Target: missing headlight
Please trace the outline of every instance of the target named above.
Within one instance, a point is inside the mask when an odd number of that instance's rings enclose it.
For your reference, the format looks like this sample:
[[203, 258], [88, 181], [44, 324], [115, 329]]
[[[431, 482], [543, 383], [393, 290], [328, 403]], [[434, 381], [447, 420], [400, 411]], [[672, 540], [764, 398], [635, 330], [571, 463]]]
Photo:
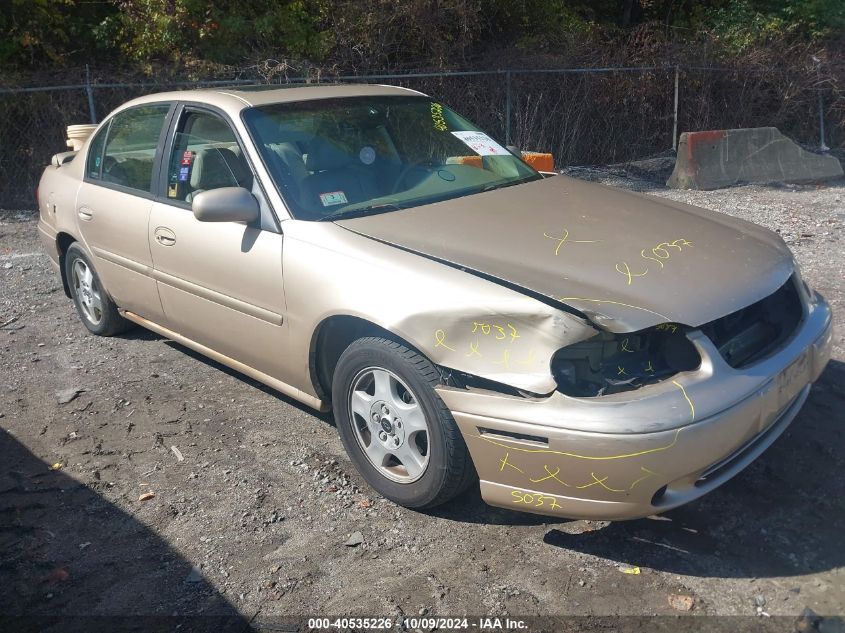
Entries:
[[701, 360], [699, 353], [686, 336], [687, 327], [666, 323], [634, 333], [619, 335], [603, 332], [585, 341], [558, 350], [552, 360], [552, 370], [560, 391], [568, 395], [578, 397], [592, 397], [633, 390], [683, 371], [690, 371], [699, 367]]

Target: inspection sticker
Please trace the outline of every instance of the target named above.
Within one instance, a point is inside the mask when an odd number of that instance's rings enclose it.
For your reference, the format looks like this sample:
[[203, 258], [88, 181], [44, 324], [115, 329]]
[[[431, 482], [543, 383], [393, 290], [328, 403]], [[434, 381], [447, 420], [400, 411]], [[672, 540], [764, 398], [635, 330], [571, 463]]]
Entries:
[[190, 167], [182, 167], [180, 168], [179, 177], [179, 181], [184, 182], [188, 180], [190, 169]]
[[475, 131], [453, 131], [452, 134], [464, 143], [480, 156], [495, 155], [509, 155], [508, 151], [483, 132]]
[[193, 159], [193, 155], [192, 151], [188, 150], [183, 153], [181, 164], [183, 166], [190, 166]]
[[328, 192], [319, 194], [320, 200], [324, 207], [332, 206], [340, 204], [344, 204], [348, 202], [346, 195], [343, 191], [335, 191], [333, 192]]

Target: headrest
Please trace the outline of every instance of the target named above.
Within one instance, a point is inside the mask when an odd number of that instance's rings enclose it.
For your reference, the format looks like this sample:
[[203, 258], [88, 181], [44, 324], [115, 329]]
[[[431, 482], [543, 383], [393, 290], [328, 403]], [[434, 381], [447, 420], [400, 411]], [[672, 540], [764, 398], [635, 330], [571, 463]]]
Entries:
[[298, 182], [309, 176], [301, 153], [293, 143], [278, 143], [269, 145], [270, 148], [284, 163], [291, 176]]
[[224, 148], [207, 148], [198, 151], [194, 160], [189, 183], [194, 190], [200, 189], [204, 190], [232, 186], [248, 186], [251, 178], [250, 172], [240, 159], [231, 150]]
[[353, 161], [353, 157], [345, 150], [337, 145], [325, 139], [317, 137], [309, 145], [305, 163], [306, 168], [310, 171], [314, 172], [338, 169], [345, 167]]
[[234, 137], [233, 133], [226, 123], [216, 118], [207, 116], [202, 116], [194, 119], [189, 131], [189, 134], [197, 139], [215, 142], [224, 142], [229, 143], [234, 141]]

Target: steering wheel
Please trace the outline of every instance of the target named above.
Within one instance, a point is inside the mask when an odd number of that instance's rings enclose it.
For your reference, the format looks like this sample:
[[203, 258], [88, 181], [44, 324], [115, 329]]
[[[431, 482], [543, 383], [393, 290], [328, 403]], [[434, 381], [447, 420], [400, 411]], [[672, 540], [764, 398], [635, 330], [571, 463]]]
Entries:
[[391, 186], [390, 193], [393, 194], [397, 193], [402, 182], [412, 170], [422, 167], [435, 167], [434, 163], [430, 160], [420, 160], [422, 161], [411, 162], [404, 166]]

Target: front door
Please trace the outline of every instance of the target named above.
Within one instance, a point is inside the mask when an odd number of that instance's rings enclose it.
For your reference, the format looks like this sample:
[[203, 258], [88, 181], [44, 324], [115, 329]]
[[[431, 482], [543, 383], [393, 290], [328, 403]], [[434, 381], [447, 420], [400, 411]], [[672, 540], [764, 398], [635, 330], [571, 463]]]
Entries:
[[162, 309], [155, 283], [151, 276], [152, 262], [148, 240], [148, 225], [153, 202], [153, 184], [156, 179], [159, 143], [171, 104], [151, 104], [125, 110], [114, 116], [92, 139], [87, 156], [84, 179], [78, 193], [76, 209], [78, 216], [81, 239], [94, 258], [94, 265], [107, 291], [118, 306], [155, 321], [162, 317]]
[[253, 175], [234, 133], [225, 121], [209, 111], [185, 109], [180, 117], [166, 166], [167, 174], [164, 197], [154, 202], [149, 227], [149, 240], [158, 288], [165, 315], [164, 326], [206, 347], [283, 381], [289, 378], [284, 361], [287, 334], [282, 273], [283, 238], [278, 229], [236, 222], [199, 222], [191, 211], [190, 202], [197, 193], [223, 187], [242, 186], [252, 191], [256, 186]]

